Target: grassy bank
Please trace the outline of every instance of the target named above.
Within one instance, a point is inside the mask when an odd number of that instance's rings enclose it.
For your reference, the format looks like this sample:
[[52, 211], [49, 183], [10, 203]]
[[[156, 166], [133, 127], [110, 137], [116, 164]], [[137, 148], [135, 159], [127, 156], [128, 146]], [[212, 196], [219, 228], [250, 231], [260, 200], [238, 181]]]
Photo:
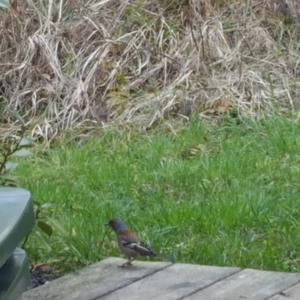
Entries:
[[300, 6], [295, 1], [274, 0], [232, 1], [143, 0], [127, 1], [71, 0], [51, 1], [30, 0], [18, 1], [17, 12], [6, 10], [0, 12], [0, 29], [2, 36], [0, 43], [0, 66], [0, 128], [21, 120], [28, 125], [35, 137], [49, 141], [67, 129], [81, 126], [128, 125], [153, 129], [162, 120], [185, 119], [197, 114], [202, 119], [215, 119], [218, 114], [229, 114], [249, 118], [259, 118], [272, 115], [275, 111], [284, 114], [296, 111], [299, 107], [300, 84], [299, 56], [300, 52], [299, 33]]
[[154, 132], [142, 135], [131, 132], [109, 132], [86, 143], [65, 143], [57, 145], [47, 153], [37, 150], [36, 154], [20, 164], [16, 171], [18, 185], [30, 189], [37, 204], [46, 204], [39, 215], [53, 226], [53, 235], [49, 237], [36, 229], [26, 245], [32, 262], [47, 262], [64, 271], [99, 260], [105, 256], [117, 254], [112, 235], [106, 231], [104, 223], [113, 216], [121, 217], [135, 230], [139, 231], [142, 238], [168, 257], [181, 262], [220, 265], [230, 265], [277, 270], [300, 271], [299, 245], [300, 205], [299, 173], [300, 169], [300, 125], [288, 120], [276, 118], [258, 125], [250, 122], [238, 125], [230, 119], [220, 126], [207, 127], [197, 121], [191, 121], [185, 129], [174, 133]]

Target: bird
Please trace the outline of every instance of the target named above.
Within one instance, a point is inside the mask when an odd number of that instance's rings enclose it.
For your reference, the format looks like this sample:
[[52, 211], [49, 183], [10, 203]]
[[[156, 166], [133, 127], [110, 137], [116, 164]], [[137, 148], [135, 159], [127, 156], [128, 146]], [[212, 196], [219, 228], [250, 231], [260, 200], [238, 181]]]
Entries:
[[142, 241], [137, 237], [135, 233], [129, 230], [122, 220], [116, 218], [109, 220], [107, 224], [116, 234], [118, 245], [120, 250], [128, 259], [125, 263], [120, 266], [124, 267], [132, 265], [133, 260], [140, 256], [156, 256], [156, 254]]

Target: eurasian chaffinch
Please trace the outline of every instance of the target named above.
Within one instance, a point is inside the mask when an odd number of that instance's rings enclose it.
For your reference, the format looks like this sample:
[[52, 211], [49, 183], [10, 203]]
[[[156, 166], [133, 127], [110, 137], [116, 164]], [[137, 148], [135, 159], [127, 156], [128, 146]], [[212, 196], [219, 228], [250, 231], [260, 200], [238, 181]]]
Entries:
[[144, 256], [154, 256], [156, 255], [149, 247], [145, 245], [145, 243], [139, 240], [135, 233], [131, 232], [121, 220], [117, 219], [111, 219], [106, 225], [110, 226], [112, 230], [114, 230], [116, 234], [117, 238], [118, 245], [121, 252], [127, 257], [128, 261], [123, 264], [122, 267], [131, 265], [133, 260], [139, 255]]

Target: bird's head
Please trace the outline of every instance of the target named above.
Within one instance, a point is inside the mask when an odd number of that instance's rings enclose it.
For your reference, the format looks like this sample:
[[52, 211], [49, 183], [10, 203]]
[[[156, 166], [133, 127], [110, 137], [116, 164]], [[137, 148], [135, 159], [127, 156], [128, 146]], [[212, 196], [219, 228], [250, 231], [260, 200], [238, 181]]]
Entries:
[[111, 219], [106, 225], [108, 226], [117, 233], [121, 232], [127, 229], [126, 225], [119, 219]]

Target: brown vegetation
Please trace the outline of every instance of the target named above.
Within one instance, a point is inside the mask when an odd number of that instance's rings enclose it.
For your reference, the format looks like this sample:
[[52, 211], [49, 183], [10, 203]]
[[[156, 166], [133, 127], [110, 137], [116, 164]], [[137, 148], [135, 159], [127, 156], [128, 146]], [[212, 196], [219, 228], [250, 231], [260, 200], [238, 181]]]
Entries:
[[2, 35], [0, 43], [0, 114], [0, 124], [11, 124], [21, 118], [26, 125], [30, 124], [34, 135], [49, 139], [66, 128], [87, 125], [133, 124], [147, 128], [151, 127], [162, 119], [180, 118], [185, 119], [196, 113], [203, 119], [225, 114], [258, 118], [277, 112], [285, 113], [295, 111], [298, 106], [300, 93], [299, 42], [299, 6], [295, 1], [264, 0], [259, 1], [157, 0], [61, 0], [57, 1], [29, 0], [16, 6], [11, 12], [0, 11], [0, 31]]

